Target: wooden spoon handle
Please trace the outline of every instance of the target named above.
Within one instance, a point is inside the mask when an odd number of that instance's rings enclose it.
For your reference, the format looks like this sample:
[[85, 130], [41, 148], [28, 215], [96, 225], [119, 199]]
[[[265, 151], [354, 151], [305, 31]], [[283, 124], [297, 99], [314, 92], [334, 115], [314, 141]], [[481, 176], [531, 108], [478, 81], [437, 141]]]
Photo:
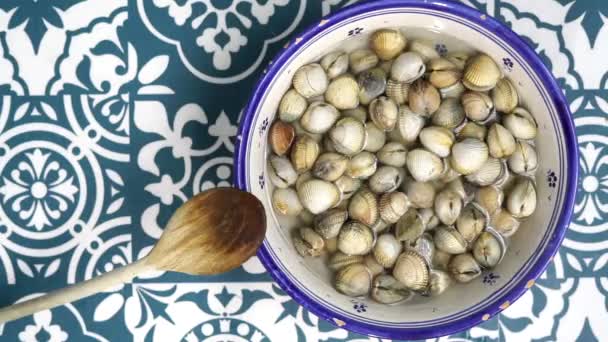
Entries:
[[146, 264], [145, 258], [128, 265], [80, 283], [75, 284], [65, 288], [54, 291], [42, 296], [23, 302], [0, 309], [0, 323], [10, 321], [30, 315], [36, 312], [51, 308], [86, 297], [117, 285], [128, 282], [138, 275], [154, 269], [154, 267]]

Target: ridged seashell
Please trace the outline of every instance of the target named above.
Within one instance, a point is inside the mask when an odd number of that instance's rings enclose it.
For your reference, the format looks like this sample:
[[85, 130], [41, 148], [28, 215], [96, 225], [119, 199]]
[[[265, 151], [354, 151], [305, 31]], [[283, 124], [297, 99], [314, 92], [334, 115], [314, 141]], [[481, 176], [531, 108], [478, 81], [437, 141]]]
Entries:
[[327, 210], [337, 204], [340, 200], [341, 194], [339, 190], [333, 183], [317, 179], [311, 179], [302, 184], [298, 189], [298, 195], [303, 206], [313, 214], [318, 214]]
[[454, 98], [459, 99], [463, 95], [466, 90], [466, 89], [462, 83], [462, 82], [459, 81], [448, 87], [440, 88], [439, 91], [442, 99], [450, 98]]
[[436, 249], [433, 255], [432, 262], [431, 264], [433, 269], [441, 270], [443, 271], [447, 271], [448, 269], [449, 264], [453, 255]]
[[317, 62], [300, 67], [294, 74], [292, 81], [294, 89], [301, 95], [307, 99], [324, 94], [328, 86], [328, 78], [323, 68]]
[[295, 138], [295, 132], [294, 128], [290, 124], [280, 121], [276, 121], [271, 127], [268, 135], [269, 139], [269, 143], [274, 153], [280, 156], [286, 154], [289, 150]]
[[414, 251], [407, 250], [399, 256], [393, 269], [393, 276], [400, 282], [410, 289], [416, 291], [422, 291], [428, 286], [429, 278], [429, 268], [424, 258]]
[[397, 122], [399, 109], [394, 101], [387, 97], [382, 96], [370, 102], [369, 109], [369, 115], [371, 120], [375, 123], [378, 128], [388, 131], [393, 130]]
[[340, 115], [340, 114], [336, 108], [330, 104], [322, 102], [312, 102], [300, 119], [300, 123], [305, 130], [311, 133], [320, 134], [327, 132], [334, 124]]
[[356, 220], [368, 226], [372, 226], [377, 220], [379, 216], [378, 205], [378, 200], [375, 194], [366, 188], [361, 188], [352, 198], [349, 204], [348, 209], [349, 217], [354, 220]]
[[323, 251], [324, 247], [324, 241], [322, 237], [312, 229], [308, 227], [304, 227], [299, 229], [296, 235], [293, 239], [294, 246], [296, 250], [301, 256], [306, 257], [317, 257], [321, 255]]
[[361, 122], [366, 122], [367, 118], [367, 109], [361, 106], [355, 107], [357, 108], [341, 111], [342, 116], [345, 117], [349, 117], [354, 118]]
[[380, 274], [373, 280], [370, 297], [377, 302], [383, 304], [391, 305], [401, 303], [413, 297], [413, 293], [403, 284], [395, 279], [392, 275]]
[[274, 186], [281, 188], [286, 188], [294, 184], [297, 180], [298, 176], [295, 170], [288, 159], [284, 157], [274, 156], [270, 156], [268, 163], [268, 167], [269, 171], [268, 174], [271, 181]]
[[494, 123], [490, 128], [488, 133], [487, 140], [490, 155], [495, 158], [504, 158], [508, 157], [514, 153], [516, 146], [515, 140], [511, 133], [504, 127], [498, 123]]
[[459, 196], [463, 201], [468, 202], [469, 199], [473, 197], [473, 194], [469, 194], [463, 183], [462, 178], [458, 177], [445, 184], [443, 187], [443, 190], [448, 190], [453, 192]]
[[407, 43], [405, 36], [397, 29], [380, 29], [372, 34], [370, 38], [370, 47], [378, 56], [381, 60], [392, 60], [403, 51]]
[[428, 182], [407, 181], [404, 188], [405, 192], [414, 208], [429, 208], [433, 207], [436, 191], [432, 184]]
[[448, 98], [443, 100], [440, 106], [435, 112], [432, 117], [432, 121], [434, 125], [440, 126], [445, 128], [452, 129], [460, 125], [465, 119], [465, 115], [462, 107], [458, 99], [452, 98]]
[[489, 268], [493, 268], [500, 262], [506, 251], [506, 246], [500, 235], [495, 235], [487, 231], [480, 234], [479, 238], [475, 242], [473, 246], [473, 255], [476, 261], [482, 266]]
[[451, 227], [443, 226], [435, 228], [434, 239], [435, 245], [438, 249], [451, 254], [459, 254], [465, 252], [467, 248], [467, 242], [464, 238], [455, 228]]
[[462, 236], [468, 243], [472, 243], [486, 227], [487, 219], [483, 212], [472, 203], [466, 206], [458, 218], [456, 222], [456, 227], [458, 231]]
[[432, 115], [440, 107], [441, 101], [441, 97], [439, 91], [427, 81], [423, 79], [418, 79], [410, 86], [408, 93], [408, 103], [412, 111], [423, 116], [428, 117]]
[[482, 167], [488, 158], [489, 153], [487, 145], [482, 141], [470, 138], [467, 138], [453, 145], [450, 158], [451, 166], [458, 172], [464, 175], [468, 175], [474, 173]]
[[448, 183], [454, 180], [460, 178], [461, 174], [454, 170], [451, 166], [447, 159], [444, 159], [444, 170], [438, 181], [445, 183]]
[[422, 58], [418, 53], [414, 52], [407, 52], [398, 56], [393, 63], [391, 69], [390, 78], [398, 82], [410, 83], [421, 77], [424, 73], [426, 69], [425, 65]]
[[376, 152], [380, 150], [384, 146], [386, 142], [386, 134], [384, 130], [379, 128], [374, 122], [367, 122], [365, 126], [367, 134], [367, 142], [364, 150], [370, 152]]
[[301, 117], [308, 106], [306, 99], [295, 90], [290, 88], [283, 96], [279, 104], [278, 113], [280, 120], [287, 122], [293, 122], [297, 120]]
[[410, 206], [410, 201], [404, 193], [400, 192], [392, 192], [384, 194], [380, 197], [379, 204], [379, 213], [381, 220], [390, 224], [395, 223], [407, 212]]
[[449, 129], [442, 127], [434, 126], [430, 126], [421, 130], [419, 137], [421, 144], [428, 150], [436, 154], [441, 157], [446, 157], [450, 155], [451, 148], [454, 143], [455, 139], [454, 134]]
[[350, 199], [354, 195], [356, 191], [358, 191], [362, 184], [362, 180], [343, 175], [334, 182], [340, 191], [342, 195], [342, 199], [345, 200]]
[[386, 95], [394, 101], [399, 105], [404, 104], [408, 101], [408, 97], [409, 89], [411, 84], [409, 83], [398, 82], [391, 79], [387, 82], [386, 89]]
[[399, 169], [395, 167], [391, 166], [380, 166], [373, 175], [369, 178], [368, 185], [370, 190], [376, 193], [383, 193], [390, 192], [396, 190], [400, 186], [402, 182], [405, 177], [405, 173], [403, 169]]
[[376, 155], [380, 163], [396, 167], [403, 167], [406, 161], [407, 149], [401, 143], [395, 142], [389, 142], [382, 147], [377, 153]]
[[346, 170], [349, 161], [348, 158], [340, 154], [330, 152], [321, 154], [317, 159], [312, 169], [313, 175], [324, 180], [332, 182], [335, 181], [343, 175]]
[[463, 283], [469, 282], [481, 275], [482, 271], [480, 266], [475, 259], [470, 253], [464, 253], [452, 257], [448, 266], [448, 271], [452, 277], [457, 281]]
[[417, 181], [422, 182], [430, 181], [438, 178], [442, 174], [444, 167], [442, 160], [438, 156], [433, 153], [423, 149], [415, 149], [408, 152], [406, 159], [407, 168], [412, 177]]
[[387, 73], [380, 68], [373, 68], [373, 69], [362, 72], [358, 75], [357, 79], [359, 87], [359, 100], [362, 105], [367, 105], [373, 100], [384, 93], [386, 89], [387, 85]]
[[406, 244], [413, 245], [416, 240], [424, 233], [425, 227], [421, 216], [415, 208], [411, 208], [398, 220], [395, 226], [395, 236], [397, 240], [406, 242]]
[[319, 154], [320, 150], [318, 143], [307, 135], [298, 136], [293, 144], [291, 151], [291, 161], [294, 168], [299, 175], [311, 169], [313, 166]]
[[495, 87], [497, 83], [502, 76], [501, 70], [492, 58], [485, 54], [478, 54], [468, 60], [463, 73], [463, 84], [469, 89], [476, 91], [487, 91]]
[[391, 234], [382, 234], [377, 238], [376, 243], [372, 251], [375, 258], [377, 262], [385, 268], [392, 268], [402, 250], [402, 246], [400, 242]]
[[295, 184], [296, 191], [297, 189], [298, 191], [302, 184], [309, 180], [314, 179], [314, 177], [311, 172], [308, 171], [301, 174], [299, 174]]
[[375, 241], [374, 233], [369, 227], [362, 223], [354, 221], [350, 221], [345, 224], [340, 231], [338, 237], [338, 249], [342, 252], [349, 255], [364, 255], [371, 251]]
[[466, 117], [471, 120], [476, 121], [483, 121], [487, 119], [494, 110], [494, 104], [491, 98], [486, 93], [470, 91], [466, 91], [461, 97], [461, 101]]
[[359, 86], [357, 81], [350, 75], [341, 75], [330, 82], [325, 93], [325, 100], [339, 110], [354, 109], [359, 105]]
[[537, 200], [536, 188], [532, 180], [525, 178], [521, 178], [516, 183], [509, 193], [506, 200], [506, 207], [515, 218], [523, 218], [532, 215], [536, 208]]
[[348, 54], [342, 51], [336, 51], [326, 55], [321, 59], [320, 64], [325, 71], [328, 77], [331, 79], [335, 78], [347, 72], [349, 64]]
[[504, 237], [509, 237], [513, 235], [518, 229], [520, 225], [520, 221], [518, 220], [506, 210], [499, 210], [491, 216], [490, 226]]
[[335, 208], [327, 211], [318, 215], [314, 219], [314, 228], [324, 239], [328, 239], [333, 238], [337, 236], [341, 228], [348, 218], [348, 214], [347, 210]]
[[382, 232], [388, 228], [393, 226], [390, 224], [381, 219], [378, 219], [370, 228], [377, 234]]
[[329, 268], [336, 271], [345, 267], [352, 264], [363, 263], [363, 255], [348, 255], [337, 250], [329, 259], [328, 264]]
[[335, 286], [338, 291], [345, 295], [352, 297], [356, 297], [363, 296], [369, 293], [371, 287], [372, 275], [365, 265], [357, 263], [349, 265], [341, 269], [336, 273], [335, 280]]
[[524, 108], [518, 107], [513, 110], [510, 114], [502, 116], [503, 124], [511, 133], [515, 138], [520, 139], [527, 140], [534, 139], [537, 134], [537, 124], [533, 116], [526, 110]]
[[538, 167], [538, 161], [537, 154], [535, 150], [531, 145], [524, 141], [517, 141], [516, 144], [515, 150], [508, 159], [508, 165], [511, 170], [515, 173], [521, 175], [533, 175], [536, 171]]
[[417, 139], [420, 132], [425, 125], [425, 121], [424, 117], [413, 112], [408, 106], [403, 105], [399, 107], [399, 114], [397, 124], [395, 130], [399, 132], [400, 137], [402, 138], [404, 143], [412, 143]]
[[461, 197], [456, 193], [452, 191], [448, 190], [443, 190], [436, 195], [434, 205], [435, 213], [441, 222], [446, 225], [451, 225], [455, 223], [462, 209], [463, 201]]
[[362, 151], [366, 145], [367, 135], [364, 123], [354, 118], [345, 117], [339, 120], [331, 130], [330, 129], [329, 135], [334, 147], [338, 152], [348, 156], [354, 155]]
[[517, 107], [518, 103], [518, 95], [517, 91], [511, 82], [506, 78], [502, 78], [497, 82], [496, 86], [492, 89], [491, 93], [495, 108], [499, 112], [506, 113], [510, 113]]
[[313, 224], [314, 219], [315, 215], [314, 215], [307, 210], [305, 209], [303, 209], [298, 216], [299, 220], [306, 226], [312, 226]]
[[374, 67], [378, 64], [379, 60], [378, 56], [371, 50], [367, 49], [360, 49], [354, 51], [350, 53], [349, 58], [349, 63], [351, 71], [355, 74], [365, 71]]
[[411, 41], [409, 45], [409, 51], [415, 52], [419, 54], [425, 64], [431, 60], [441, 57], [434, 47], [434, 45], [431, 41], [419, 39], [414, 39], [416, 40]]
[[466, 176], [466, 180], [477, 185], [481, 186], [485, 186], [490, 185], [495, 183], [503, 176], [506, 171], [505, 165], [498, 159], [489, 157], [480, 169], [473, 173]]
[[435, 247], [431, 233], [424, 233], [411, 245], [413, 250], [415, 251], [425, 258], [426, 262], [430, 264], [432, 260], [433, 256], [435, 252]]
[[503, 191], [499, 188], [494, 186], [486, 186], [478, 189], [475, 195], [475, 202], [479, 204], [483, 208], [487, 211], [490, 216], [492, 215], [501, 208], [504, 199], [504, 195]]
[[462, 76], [460, 71], [454, 70], [438, 70], [436, 71], [432, 71], [429, 76], [429, 82], [435, 87], [439, 89], [446, 88], [452, 86], [458, 82], [459, 82]]
[[372, 176], [376, 172], [377, 168], [377, 159], [375, 155], [371, 152], [363, 151], [354, 156], [349, 160], [347, 168], [345, 174], [348, 176], [353, 178], [366, 179]]
[[467, 62], [470, 57], [468, 53], [460, 51], [455, 51], [457, 52], [451, 52], [446, 55], [445, 59], [449, 61], [453, 64], [454, 64], [457, 69], [462, 70], [464, 69]]
[[431, 208], [422, 208], [418, 210], [418, 211], [422, 219], [422, 221], [425, 227], [425, 231], [433, 230], [434, 228], [438, 226], [440, 222], [436, 215], [435, 214], [433, 209]]
[[427, 64], [427, 72], [437, 71], [450, 70], [458, 69], [454, 63], [443, 57], [438, 57], [440, 58], [434, 58], [428, 61]]
[[477, 139], [483, 141], [486, 139], [487, 132], [487, 128], [483, 125], [478, 124], [474, 122], [467, 122], [458, 132], [458, 137], [462, 139], [467, 138], [472, 138]]
[[430, 279], [428, 289], [427, 291], [430, 296], [437, 296], [441, 294], [450, 287], [451, 283], [451, 279], [450, 275], [446, 272], [439, 270], [432, 270], [430, 273]]
[[320, 143], [322, 142], [323, 136], [322, 134], [312, 133], [303, 128], [299, 120], [291, 123], [291, 124], [294, 128], [295, 133], [296, 137], [299, 136], [305, 135], [309, 137], [315, 141], [315, 142]]
[[279, 213], [283, 215], [290, 216], [297, 216], [304, 209], [295, 190], [291, 188], [276, 188], [273, 192], [272, 199], [272, 203], [275, 210]]
[[329, 253], [333, 253], [337, 252], [337, 237], [333, 237], [335, 238], [325, 239], [325, 250]]

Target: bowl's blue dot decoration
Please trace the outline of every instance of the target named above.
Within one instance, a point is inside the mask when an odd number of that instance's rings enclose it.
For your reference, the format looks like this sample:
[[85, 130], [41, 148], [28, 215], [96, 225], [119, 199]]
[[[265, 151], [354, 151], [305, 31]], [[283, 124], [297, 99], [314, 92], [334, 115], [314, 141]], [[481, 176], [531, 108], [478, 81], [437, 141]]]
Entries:
[[436, 45], [435, 43], [435, 49], [439, 55], [443, 57], [443, 56], [447, 55], [448, 51], [448, 49], [445, 44], [441, 43], [437, 43]]
[[349, 37], [356, 36], [360, 34], [364, 31], [364, 28], [358, 27], [355, 28], [348, 31], [348, 35]]
[[558, 179], [556, 173], [552, 170], [548, 170], [547, 173], [546, 179], [549, 187], [554, 188], [556, 187], [556, 184]]
[[269, 119], [267, 118], [265, 118], [262, 122], [260, 126], [259, 131], [260, 136], [264, 134], [264, 133], [268, 127], [269, 123]]
[[261, 189], [264, 189], [265, 185], [265, 179], [263, 171], [259, 176], [258, 178], [258, 182], [260, 186]]
[[367, 306], [366, 304], [355, 300], [351, 300], [351, 303], [353, 303], [353, 310], [354, 310], [358, 313], [363, 313], [367, 312]]
[[491, 286], [495, 285], [498, 280], [500, 277], [500, 275], [496, 273], [492, 272], [487, 272], [489, 273], [484, 274], [482, 281], [484, 285], [485, 284]]
[[502, 59], [503, 65], [504, 69], [510, 72], [513, 70], [514, 64], [510, 57], [506, 57]]

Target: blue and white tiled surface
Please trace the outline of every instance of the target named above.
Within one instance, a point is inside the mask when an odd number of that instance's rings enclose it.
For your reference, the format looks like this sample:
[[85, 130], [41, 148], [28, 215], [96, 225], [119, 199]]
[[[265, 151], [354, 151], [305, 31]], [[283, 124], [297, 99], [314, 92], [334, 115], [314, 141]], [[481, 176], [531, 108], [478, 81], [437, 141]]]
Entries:
[[[253, 86], [268, 61], [299, 30], [352, 1], [329, 0], [1, 0], [0, 5], [0, 306], [7, 305], [108, 271], [145, 255], [159, 236], [171, 212], [193, 193], [216, 186], [229, 185], [232, 179], [232, 156], [239, 117]], [[471, 330], [436, 341], [608, 341], [608, 58], [608, 2], [592, 0], [474, 0], [465, 2], [504, 21], [531, 43], [563, 86], [576, 122], [580, 154], [580, 173], [575, 211], [565, 243], [549, 268], [532, 289], [499, 316]], [[302, 309], [273, 283], [257, 260], [251, 260], [241, 268], [223, 276], [195, 277], [173, 274], [154, 274], [88, 298], [0, 326], [0, 341], [379, 341], [340, 330]]]

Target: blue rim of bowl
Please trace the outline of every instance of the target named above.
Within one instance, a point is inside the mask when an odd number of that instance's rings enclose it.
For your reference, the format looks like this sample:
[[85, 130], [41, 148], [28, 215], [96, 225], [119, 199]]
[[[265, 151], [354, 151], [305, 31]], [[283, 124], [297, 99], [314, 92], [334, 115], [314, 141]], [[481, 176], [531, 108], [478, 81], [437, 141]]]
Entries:
[[[344, 322], [340, 326], [358, 333], [395, 339], [419, 339], [447, 335], [464, 330], [480, 323], [497, 314], [505, 308], [505, 303], [514, 303], [529, 287], [529, 280], [538, 278], [546, 268], [559, 248], [564, 238], [574, 205], [578, 172], [578, 156], [576, 136], [572, 119], [566, 99], [552, 75], [534, 51], [515, 33], [509, 28], [495, 19], [472, 8], [461, 4], [439, 0], [426, 1], [406, 0], [383, 0], [356, 4], [345, 8], [325, 19], [332, 24], [328, 26], [315, 24], [307, 28], [298, 38], [300, 43], [305, 43], [331, 26], [367, 12], [389, 9], [408, 8], [430, 9], [451, 14], [480, 26], [497, 36], [523, 57], [532, 68], [546, 90], [558, 114], [564, 135], [568, 173], [564, 192], [565, 196], [555, 231], [545, 249], [525, 277], [508, 292], [488, 306], [468, 316], [446, 323], [423, 327], [386, 327], [360, 322], [325, 307], [310, 298], [284, 276], [272, 259], [264, 244], [257, 253], [259, 258], [276, 282], [297, 302], [313, 313], [335, 325], [339, 321]], [[237, 137], [237, 148], [235, 152], [235, 182], [238, 188], [247, 191], [246, 174], [246, 160], [249, 135], [256, 110], [271, 82], [281, 68], [302, 44], [289, 44], [273, 61], [266, 74], [262, 76], [256, 85], [254, 93], [244, 113]]]

